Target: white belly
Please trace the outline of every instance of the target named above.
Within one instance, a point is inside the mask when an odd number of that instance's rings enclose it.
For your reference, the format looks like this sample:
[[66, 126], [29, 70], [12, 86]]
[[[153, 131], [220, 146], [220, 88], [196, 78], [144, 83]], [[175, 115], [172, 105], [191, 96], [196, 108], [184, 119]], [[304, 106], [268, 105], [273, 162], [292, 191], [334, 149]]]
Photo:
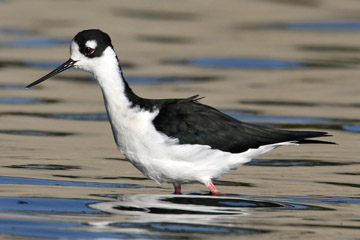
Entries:
[[263, 146], [257, 149], [251, 149], [243, 153], [233, 154], [213, 149], [206, 145], [179, 144], [177, 139], [173, 139], [157, 131], [153, 125], [152, 122], [158, 113], [154, 112], [141, 111], [135, 109], [134, 112], [128, 111], [126, 115], [118, 116], [122, 118], [116, 120], [111, 116], [109, 116], [115, 140], [119, 149], [131, 163], [143, 173], [147, 177], [159, 183], [164, 182], [181, 184], [186, 183], [199, 182], [204, 183], [209, 180], [220, 177], [232, 169], [236, 169], [256, 156], [267, 152], [280, 145], [288, 145], [292, 143], [282, 143]]

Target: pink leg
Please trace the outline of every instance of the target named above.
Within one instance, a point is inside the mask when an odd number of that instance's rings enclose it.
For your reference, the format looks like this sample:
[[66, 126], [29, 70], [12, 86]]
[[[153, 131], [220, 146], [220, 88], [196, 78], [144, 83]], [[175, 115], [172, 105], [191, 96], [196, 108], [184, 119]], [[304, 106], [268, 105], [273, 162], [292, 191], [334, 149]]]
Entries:
[[179, 184], [173, 184], [174, 186], [174, 194], [179, 195], [183, 194], [181, 192], [181, 185]]
[[204, 184], [207, 186], [211, 193], [211, 195], [216, 196], [218, 196], [220, 193], [216, 188], [211, 180], [209, 180]]

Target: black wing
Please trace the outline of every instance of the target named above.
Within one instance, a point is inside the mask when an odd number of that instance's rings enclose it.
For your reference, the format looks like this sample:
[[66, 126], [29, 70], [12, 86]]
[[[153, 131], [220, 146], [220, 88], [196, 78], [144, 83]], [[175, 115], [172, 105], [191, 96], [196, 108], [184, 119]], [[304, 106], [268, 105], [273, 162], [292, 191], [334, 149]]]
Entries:
[[309, 140], [306, 138], [325, 136], [329, 136], [326, 132], [306, 131], [289, 131], [276, 129], [243, 122], [237, 120], [209, 106], [197, 102], [197, 95], [186, 99], [180, 99], [163, 102], [160, 107], [160, 112], [153, 122], [157, 130], [162, 132], [170, 137], [177, 138], [180, 144], [195, 144], [208, 145], [212, 148], [227, 152], [236, 153], [243, 152], [251, 148], [257, 148], [263, 145], [289, 141], [295, 141], [301, 143], [332, 143], [323, 141]]

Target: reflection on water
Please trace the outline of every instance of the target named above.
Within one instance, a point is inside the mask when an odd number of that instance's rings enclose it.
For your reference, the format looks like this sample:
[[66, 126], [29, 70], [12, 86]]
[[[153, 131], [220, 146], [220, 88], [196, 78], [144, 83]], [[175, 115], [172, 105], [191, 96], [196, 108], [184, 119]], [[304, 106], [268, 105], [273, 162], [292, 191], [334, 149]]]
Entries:
[[1, 90], [8, 89], [24, 89], [24, 86], [22, 85], [16, 84], [6, 83], [2, 83], [1, 85], [0, 83], [0, 88]]
[[114, 10], [115, 14], [122, 16], [133, 18], [143, 19], [147, 20], [166, 21], [188, 21], [195, 20], [196, 16], [196, 15], [189, 12], [183, 12], [159, 10], [136, 9], [131, 9], [121, 8], [122, 9]]
[[322, 52], [326, 52], [331, 53], [329, 52], [338, 53], [347, 53], [351, 54], [352, 53], [356, 53], [360, 52], [360, 47], [357, 45], [352, 46], [344, 45], [317, 45], [311, 44], [313, 45], [308, 44], [310, 45], [301, 45], [297, 47], [302, 51], [307, 51]]
[[272, 100], [274, 101], [259, 100], [255, 100], [247, 101], [249, 100], [244, 100], [239, 103], [252, 105], [273, 106], [285, 106], [304, 107], [353, 107], [360, 107], [360, 103], [327, 103], [321, 102], [323, 103], [311, 102], [306, 102], [286, 101], [280, 101]]
[[237, 68], [258, 69], [292, 69], [303, 68], [305, 65], [301, 62], [297, 61], [283, 60], [267, 59], [245, 58], [200, 58], [198, 59], [192, 59], [186, 60], [179, 62], [190, 66], [207, 67], [231, 68]]
[[189, 195], [151, 195], [147, 194], [125, 195], [120, 195], [118, 201], [110, 202], [101, 202], [89, 205], [91, 207], [105, 212], [109, 212], [115, 214], [126, 214], [127, 211], [130, 214], [172, 215], [177, 214], [188, 215], [187, 217], [193, 216], [194, 218], [198, 218], [202, 215], [230, 215], [245, 216], [251, 214], [250, 209], [262, 211], [266, 209], [278, 209], [287, 210], [291, 209], [296, 210], [330, 210], [332, 209], [309, 205], [303, 205], [297, 202], [291, 202], [269, 201], [249, 199], [243, 198], [236, 195], [219, 196], [215, 197], [206, 195], [200, 195], [197, 193]]
[[[332, 207], [323, 207], [318, 205], [328, 204], [334, 208], [338, 204], [360, 204], [359, 199], [343, 197], [325, 198], [296, 197], [288, 196], [284, 197], [244, 196], [240, 197], [235, 195], [223, 197], [215, 197], [203, 195], [166, 195], [136, 194], [134, 195], [120, 195], [116, 201], [103, 201], [92, 199], [77, 199], [34, 197], [0, 197], [0, 211], [9, 214], [7, 218], [0, 219], [1, 223], [0, 229], [2, 233], [13, 234], [20, 236], [38, 237], [77, 238], [82, 234], [80, 238], [126, 238], [167, 239], [172, 238], [187, 239], [194, 234], [234, 234], [238, 235], [267, 234], [273, 232], [274, 224], [259, 223], [252, 226], [241, 224], [241, 219], [253, 215], [258, 215], [264, 212], [275, 214], [285, 213], [291, 211], [316, 211], [318, 215], [324, 212], [334, 212]], [[121, 221], [104, 221], [107, 215], [105, 213], [122, 216], [127, 220]], [[22, 215], [26, 215], [36, 219], [26, 219], [10, 218]], [[72, 216], [77, 216], [77, 218], [64, 221], [65, 215]], [[53, 218], [54, 214], [61, 216], [58, 221]], [[279, 224], [285, 226], [292, 223], [286, 221]], [[93, 219], [89, 221], [84, 220], [86, 215]], [[343, 228], [351, 227], [343, 224]]]
[[[50, 92], [41, 84], [36, 91], [23, 91], [24, 86], [31, 82], [28, 76], [39, 76], [59, 66], [68, 56], [68, 44], [75, 28], [81, 25], [70, 10], [64, 19], [45, 12], [40, 19], [29, 17], [29, 13], [35, 16], [40, 12], [36, 7], [16, 16], [16, 21], [5, 19], [0, 27], [1, 46], [0, 73], [0, 171], [0, 238], [87, 239], [314, 239], [356, 238], [359, 228], [359, 162], [356, 150], [360, 129], [358, 90], [359, 47], [355, 40], [360, 31], [360, 20], [349, 18], [357, 15], [358, 7], [354, 1], [284, 0], [258, 1], [229, 1], [225, 4], [210, 4], [202, 0], [185, 3], [164, 1], [159, 4], [141, 0], [130, 1], [120, 8], [118, 1], [108, 1], [96, 14], [99, 26], [109, 26], [116, 21], [123, 23], [121, 28], [106, 29], [111, 35], [129, 82], [150, 96], [157, 99], [159, 91], [168, 92], [168, 96], [177, 95], [187, 96], [198, 93], [213, 100], [222, 107], [224, 112], [239, 120], [270, 126], [292, 129], [303, 128], [328, 131], [335, 136], [328, 140], [338, 142], [338, 148], [308, 145], [300, 149], [277, 150], [266, 156], [252, 161], [238, 171], [233, 171], [223, 179], [213, 180], [227, 194], [217, 197], [197, 192], [205, 186], [193, 185], [188, 195], [163, 195], [172, 192], [172, 185], [158, 186], [144, 177], [117, 152], [104, 122], [108, 120], [103, 108], [91, 105], [96, 102], [90, 90], [95, 82], [89, 75], [82, 77], [74, 71], [56, 77], [59, 87]], [[81, 1], [58, 1], [57, 6], [74, 7], [76, 13], [94, 16], [92, 2], [86, 5]], [[237, 91], [239, 96], [233, 99], [231, 110], [226, 110], [227, 93]], [[22, 1], [0, 1], [1, 9], [22, 5]], [[77, 89], [82, 99], [64, 93], [68, 88]], [[281, 117], [272, 113], [281, 108], [292, 109], [291, 115], [284, 111]], [[305, 94], [300, 98], [293, 99], [292, 93], [298, 90]], [[319, 93], [317, 97], [307, 97], [307, 90]], [[306, 114], [303, 109], [318, 111], [316, 116]], [[249, 87], [262, 82], [263, 89]], [[43, 5], [54, 6], [50, 1], [42, 1]], [[282, 96], [275, 96], [280, 87]], [[342, 110], [352, 114], [344, 117]], [[84, 89], [83, 84], [92, 84]], [[87, 134], [72, 134], [79, 131]]]
[[13, 168], [18, 168], [40, 170], [38, 169], [47, 170], [65, 170], [76, 169], [80, 169], [80, 167], [79, 166], [67, 165], [49, 164], [29, 164], [25, 165], [16, 165], [6, 166], [4, 167]]
[[9, 41], [4, 41], [0, 42], [0, 47], [23, 48], [27, 48], [28, 47], [35, 48], [54, 47], [69, 44], [69, 40], [65, 40], [55, 39], [43, 37], [44, 38], [33, 38], [21, 39]]
[[5, 218], [1, 218], [0, 221], [0, 231], [4, 234], [26, 237], [38, 238], [61, 239], [162, 239], [162, 237], [158, 235], [152, 234], [146, 234], [128, 233], [124, 232], [120, 233], [112, 232], [99, 232], [91, 230], [90, 231], [84, 230], [76, 230], [76, 228], [84, 228], [85, 225], [74, 222], [68, 222], [48, 220], [43, 221], [37, 220], [29, 220]]
[[348, 58], [338, 59], [340, 58], [333, 59], [304, 61], [271, 59], [251, 58], [245, 58], [239, 57], [235, 58], [201, 58], [181, 60], [169, 60], [164, 62], [197, 67], [214, 68], [224, 68], [247, 69], [271, 69], [275, 70], [288, 69], [307, 69], [318, 68], [322, 69], [331, 68], [352, 68], [360, 63], [352, 58], [346, 59]]
[[360, 125], [343, 125], [342, 128], [346, 131], [356, 132], [360, 132]]
[[62, 64], [62, 62], [50, 61], [16, 61], [4, 60], [0, 59], [0, 68], [16, 67], [27, 68], [41, 68], [54, 69], [60, 65]]
[[19, 27], [0, 27], [0, 35], [21, 35], [28, 34], [31, 32], [28, 29]]
[[14, 135], [33, 136], [55, 136], [62, 137], [66, 136], [75, 135], [72, 133], [62, 132], [48, 131], [44, 131], [26, 130], [0, 130], [0, 134], [10, 134]]
[[300, 166], [298, 167], [306, 166], [310, 167], [317, 166], [338, 166], [351, 165], [360, 164], [360, 163], [356, 162], [343, 162], [345, 161], [339, 162], [332, 162], [320, 160], [306, 160], [300, 159], [302, 160], [290, 159], [254, 159], [250, 162], [245, 164], [247, 165], [254, 166], [268, 166], [277, 167], [275, 166], [282, 167], [289, 167]]
[[[312, 117], [290, 116], [268, 116], [247, 114], [243, 114], [236, 110], [224, 110], [225, 113], [240, 121], [260, 123], [260, 124], [275, 127], [287, 129], [307, 128], [312, 129], [326, 129], [339, 130], [353, 132], [359, 132], [359, 125], [360, 119], [338, 119], [324, 118]], [[281, 105], [292, 106], [328, 106], [328, 104], [299, 103], [277, 102], [275, 101], [270, 103], [268, 101], [267, 104], [276, 105], [283, 106]], [[357, 107], [358, 104], [348, 104], [344, 105], [340, 104], [340, 106], [345, 107]], [[254, 103], [253, 101], [245, 102], [246, 103]], [[260, 104], [258, 101], [256, 104]]]
[[150, 187], [146, 186], [135, 184], [112, 184], [108, 183], [92, 182], [69, 181], [58, 180], [46, 179], [32, 178], [18, 177], [14, 177], [0, 176], [0, 184], [17, 184], [28, 185], [59, 186], [67, 186], [88, 187], [113, 188], [131, 188], [129, 189], [138, 188], [148, 188]]
[[54, 103], [58, 101], [54, 99], [45, 99], [33, 98], [15, 97], [0, 97], [0, 104], [33, 104], [50, 103]]
[[356, 20], [352, 21], [347, 21], [323, 21], [313, 22], [309, 21], [299, 22], [277, 23], [253, 24], [255, 25], [243, 25], [239, 27], [239, 29], [258, 30], [275, 30], [273, 29], [279, 30], [302, 31], [317, 31], [332, 32], [336, 31], [345, 32], [360, 31], [360, 21]]
[[24, 215], [25, 214], [42, 213], [46, 212], [69, 213], [81, 213], [86, 214], [101, 213], [97, 210], [86, 207], [88, 206], [86, 205], [98, 202], [94, 200], [80, 199], [73, 199], [51, 198], [29, 197], [0, 197], [1, 207], [1, 211], [16, 212], [22, 211]]

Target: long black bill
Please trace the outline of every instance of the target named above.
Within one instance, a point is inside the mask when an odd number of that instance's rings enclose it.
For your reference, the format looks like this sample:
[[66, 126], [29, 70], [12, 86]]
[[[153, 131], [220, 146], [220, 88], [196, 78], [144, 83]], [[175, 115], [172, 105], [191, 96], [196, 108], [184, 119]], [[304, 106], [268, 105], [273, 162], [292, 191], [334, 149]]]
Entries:
[[76, 62], [70, 58], [70, 59], [54, 70], [41, 78], [26, 86], [25, 89], [29, 89], [29, 88], [38, 84], [60, 73], [72, 67], [73, 67]]

